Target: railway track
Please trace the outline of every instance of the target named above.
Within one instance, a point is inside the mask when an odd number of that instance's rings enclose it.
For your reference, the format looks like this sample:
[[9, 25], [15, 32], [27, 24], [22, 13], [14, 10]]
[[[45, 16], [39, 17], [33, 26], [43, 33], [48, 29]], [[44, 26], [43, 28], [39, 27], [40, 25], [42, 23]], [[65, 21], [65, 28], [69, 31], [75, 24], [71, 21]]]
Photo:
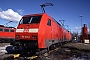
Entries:
[[47, 56], [54, 51], [60, 49], [58, 48], [60, 47], [56, 48], [52, 50], [47, 51], [46, 49], [39, 52], [36, 52], [36, 54], [30, 57], [20, 57], [19, 58], [20, 54], [1, 54], [0, 56], [0, 60], [32, 60], [36, 59], [34, 60], [39, 59], [39, 56]]
[[46, 57], [51, 53], [58, 50], [59, 48], [59, 47], [52, 50], [48, 50], [50, 51], [45, 50], [38, 52], [34, 55], [30, 57], [24, 57], [22, 58], [23, 57], [18, 57], [18, 54], [15, 58], [17, 57], [19, 58], [17, 60], [21, 58], [22, 60], [24, 59], [29, 60], [37, 60], [41, 57], [39, 56], [45, 56]]
[[45, 49], [39, 52], [36, 52], [36, 54], [32, 56], [28, 57], [20, 57], [20, 54], [6, 54], [4, 53], [0, 54], [0, 60], [37, 60], [41, 57], [39, 56], [43, 56], [47, 57], [47, 56], [51, 54], [49, 53], [51, 53], [58, 50], [60, 47], [58, 47], [54, 46], [53, 49], [49, 50]]
[[[83, 51], [79, 50], [66, 47], [62, 47], [65, 45], [58, 47], [52, 50], [46, 51], [48, 50], [43, 50], [39, 52], [38, 51], [35, 55], [28, 57], [19, 57], [19, 54], [0, 54], [0, 60], [56, 60], [54, 59], [59, 60], [62, 59], [60, 60], [67, 59], [65, 60], [69, 59], [68, 60], [72, 59], [70, 60], [77, 59], [90, 60], [90, 53], [88, 52]], [[69, 45], [71, 46], [70, 42]], [[74, 44], [74, 43], [73, 42], [73, 44]]]

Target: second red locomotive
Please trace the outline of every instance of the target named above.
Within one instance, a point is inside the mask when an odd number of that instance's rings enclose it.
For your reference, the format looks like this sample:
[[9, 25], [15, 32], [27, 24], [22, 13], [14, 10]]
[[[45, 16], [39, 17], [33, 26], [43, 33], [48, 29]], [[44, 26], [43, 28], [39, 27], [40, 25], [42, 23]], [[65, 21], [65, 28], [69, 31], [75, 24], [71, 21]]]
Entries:
[[5, 43], [10, 42], [15, 40], [15, 30], [17, 30], [13, 27], [6, 27], [2, 25], [0, 25], [0, 43]]
[[[21, 54], [23, 52], [24, 54], [28, 54], [30, 52], [35, 52], [39, 50], [45, 49], [51, 47], [53, 45], [60, 44], [58, 43], [70, 41], [72, 37], [69, 31], [68, 31], [61, 26], [55, 19], [51, 17], [47, 14], [46, 13], [42, 13], [40, 14], [32, 14], [23, 16], [19, 23], [19, 24], [16, 30], [16, 38], [15, 42], [16, 41], [13, 45], [13, 48], [11, 49], [8, 49], [8, 47], [5, 49], [10, 53], [14, 52], [13, 51]], [[14, 49], [13, 49], [14, 47], [16, 48]]]

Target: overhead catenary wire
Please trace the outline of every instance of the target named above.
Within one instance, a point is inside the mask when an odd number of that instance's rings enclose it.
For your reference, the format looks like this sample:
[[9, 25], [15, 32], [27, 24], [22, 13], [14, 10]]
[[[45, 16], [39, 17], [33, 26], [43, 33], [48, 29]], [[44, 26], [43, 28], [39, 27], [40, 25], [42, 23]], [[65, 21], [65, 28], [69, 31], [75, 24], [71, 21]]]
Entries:
[[[9, 27], [14, 27], [14, 28], [18, 25], [12, 24], [17, 22], [13, 21], [10, 21], [6, 23], [5, 22], [4, 26]], [[14, 26], [10, 26], [9, 24], [13, 25]]]
[[[56, 12], [54, 8], [50, 6], [51, 8], [58, 17], [60, 18], [59, 14]], [[62, 23], [64, 23], [63, 19], [61, 23], [60, 19], [59, 21], [63, 27], [66, 28], [62, 25], [65, 25]], [[44, 1], [48, 3], [48, 1], [46, 0]]]
[[[58, 17], [60, 18], [59, 14], [55, 11], [53, 7], [50, 6], [51, 8]], [[48, 3], [47, 0], [44, 1]]]
[[[56, 12], [54, 8], [50, 6], [51, 8], [58, 17], [60, 18], [59, 14]], [[60, 24], [64, 27], [63, 24], [64, 26], [63, 22], [65, 21], [60, 21], [59, 19]], [[44, 1], [48, 3], [48, 1], [46, 0]]]
[[53, 6], [53, 4], [51, 3], [45, 3], [41, 5], [40, 5], [43, 13], [45, 13], [45, 11], [44, 7], [49, 6]]

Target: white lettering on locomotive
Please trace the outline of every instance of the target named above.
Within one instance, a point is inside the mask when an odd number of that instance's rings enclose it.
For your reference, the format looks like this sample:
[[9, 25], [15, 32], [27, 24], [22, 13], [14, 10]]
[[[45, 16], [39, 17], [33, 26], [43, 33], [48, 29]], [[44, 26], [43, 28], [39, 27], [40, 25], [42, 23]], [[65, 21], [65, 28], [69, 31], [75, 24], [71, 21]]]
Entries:
[[36, 33], [38, 32], [38, 29], [29, 29], [29, 32]]
[[38, 29], [36, 28], [32, 29], [16, 29], [16, 32], [25, 32], [34, 33], [38, 33]]
[[22, 38], [30, 38], [30, 36], [22, 36]]
[[16, 29], [16, 32], [23, 32], [25, 30], [23, 29]]
[[29, 32], [29, 29], [24, 29], [23, 33], [24, 32]]

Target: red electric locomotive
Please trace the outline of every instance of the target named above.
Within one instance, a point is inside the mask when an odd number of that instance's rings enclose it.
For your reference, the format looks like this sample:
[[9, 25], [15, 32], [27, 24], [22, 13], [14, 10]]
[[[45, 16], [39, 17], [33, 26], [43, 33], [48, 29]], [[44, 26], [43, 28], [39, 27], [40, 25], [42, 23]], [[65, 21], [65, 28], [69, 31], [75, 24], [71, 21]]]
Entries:
[[[30, 52], [35, 52], [39, 50], [45, 49], [51, 47], [52, 45], [56, 45], [62, 42], [70, 41], [71, 40], [71, 36], [70, 32], [64, 29], [58, 22], [54, 20], [55, 19], [49, 16], [49, 15], [45, 13], [40, 13], [42, 14], [32, 14], [23, 16], [19, 23], [19, 24], [16, 30], [16, 40], [15, 40], [16, 42], [14, 43], [12, 49], [10, 49], [7, 47], [6, 49], [9, 53], [16, 52], [21, 54], [23, 52], [24, 54], [28, 54], [29, 53], [30, 55]], [[14, 46], [15, 48], [14, 50], [13, 48]]]
[[83, 28], [82, 26], [82, 30], [81, 33], [82, 31], [81, 35], [80, 39], [81, 37], [81, 42], [84, 43], [89, 43], [89, 39], [88, 32], [88, 28], [86, 24], [84, 24]]
[[0, 42], [5, 42], [3, 43], [8, 42], [10, 42], [15, 40], [15, 28], [11, 27], [6, 27], [2, 25], [0, 25]]

